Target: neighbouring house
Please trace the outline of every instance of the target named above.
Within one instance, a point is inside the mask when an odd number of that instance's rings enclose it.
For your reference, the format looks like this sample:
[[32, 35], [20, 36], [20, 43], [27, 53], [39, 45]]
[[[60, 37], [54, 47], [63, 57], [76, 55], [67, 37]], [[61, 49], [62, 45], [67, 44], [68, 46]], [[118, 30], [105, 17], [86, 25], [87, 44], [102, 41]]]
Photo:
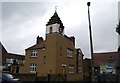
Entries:
[[87, 83], [91, 82], [92, 69], [91, 60], [90, 58], [85, 58], [83, 61], [83, 78], [85, 83]]
[[49, 74], [66, 74], [67, 76], [67, 81], [73, 81], [82, 80], [83, 78], [83, 63], [82, 65], [83, 59], [83, 54], [80, 48], [76, 49], [75, 46], [75, 38], [74, 36], [68, 37], [64, 32], [64, 28], [65, 28], [56, 11], [55, 11], [54, 15], [51, 17], [46, 25], [46, 35], [45, 40], [41, 37], [38, 36], [36, 42], [36, 44], [30, 47], [25, 50], [26, 54], [25, 55], [25, 60], [24, 64], [20, 67], [20, 73], [37, 73], [37, 77], [43, 76], [47, 76]]
[[84, 56], [81, 49], [79, 48], [77, 49], [76, 50], [76, 61], [77, 69], [76, 67], [77, 71], [76, 69], [77, 73], [83, 73], [83, 56]]
[[91, 71], [92, 73], [91, 67], [92, 69], [91, 64], [91, 59], [87, 58], [86, 57], [83, 61], [83, 69], [84, 77], [89, 76], [91, 76]]
[[[98, 74], [105, 74], [103, 73], [107, 74], [106, 73], [116, 74], [118, 72], [117, 69], [117, 68], [120, 64], [119, 62], [120, 58], [119, 56], [120, 56], [119, 54], [118, 56], [118, 52], [106, 52], [102, 53], [94, 53], [94, 58], [93, 56], [94, 64], [95, 71], [98, 71]], [[111, 71], [106, 71], [108, 70], [103, 71], [99, 69], [102, 67], [105, 67], [103, 66], [108, 66], [109, 67], [110, 66], [112, 68]], [[112, 69], [113, 69], [113, 70], [112, 71]]]
[[115, 51], [117, 52], [107, 52], [97, 53], [93, 53], [93, 60], [92, 58], [93, 62], [93, 72], [92, 70], [92, 66], [91, 59], [85, 58], [83, 61], [83, 74], [84, 80], [89, 82], [89, 81], [93, 79], [91, 77], [93, 76], [95, 81], [104, 82], [109, 82], [107, 83], [112, 82], [118, 83], [116, 82], [119, 81], [120, 67], [120, 51]]
[[120, 73], [120, 57], [119, 52], [115, 51], [117, 52], [108, 52], [98, 53], [94, 53], [93, 60], [94, 66], [93, 64], [94, 68], [94, 76], [105, 76], [101, 78], [105, 78], [104, 77], [106, 78], [103, 80], [113, 81], [117, 80], [116, 81], [118, 80], [117, 74], [118, 76]]
[[[23, 62], [25, 57], [23, 55], [11, 53], [8, 53], [4, 46], [3, 46], [1, 42], [0, 41], [0, 46], [1, 48], [0, 49], [2, 54], [1, 55], [1, 60], [2, 58], [1, 62], [2, 70], [5, 71], [10, 71], [12, 73], [19, 73], [19, 68], [20, 66]], [[14, 70], [13, 72], [13, 68], [14, 66]]]

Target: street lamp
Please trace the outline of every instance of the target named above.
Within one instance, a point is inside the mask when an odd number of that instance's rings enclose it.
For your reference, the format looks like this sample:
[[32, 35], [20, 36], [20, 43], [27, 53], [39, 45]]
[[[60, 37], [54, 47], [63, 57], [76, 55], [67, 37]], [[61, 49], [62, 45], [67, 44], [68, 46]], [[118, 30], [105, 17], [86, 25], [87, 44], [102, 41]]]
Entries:
[[88, 10], [88, 15], [89, 27], [90, 40], [90, 44], [91, 52], [91, 61], [92, 73], [92, 80], [94, 83], [94, 70], [93, 67], [94, 69], [93, 62], [93, 49], [92, 36], [91, 24], [90, 17], [90, 13], [89, 9], [90, 5], [90, 2], [87, 2]]

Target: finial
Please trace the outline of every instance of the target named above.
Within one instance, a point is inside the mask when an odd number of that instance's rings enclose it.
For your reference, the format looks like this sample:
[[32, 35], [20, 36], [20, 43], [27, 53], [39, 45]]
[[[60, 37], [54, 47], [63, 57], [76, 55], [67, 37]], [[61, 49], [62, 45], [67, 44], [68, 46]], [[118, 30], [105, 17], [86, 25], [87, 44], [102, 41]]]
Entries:
[[55, 6], [55, 12], [57, 12], [57, 6]]

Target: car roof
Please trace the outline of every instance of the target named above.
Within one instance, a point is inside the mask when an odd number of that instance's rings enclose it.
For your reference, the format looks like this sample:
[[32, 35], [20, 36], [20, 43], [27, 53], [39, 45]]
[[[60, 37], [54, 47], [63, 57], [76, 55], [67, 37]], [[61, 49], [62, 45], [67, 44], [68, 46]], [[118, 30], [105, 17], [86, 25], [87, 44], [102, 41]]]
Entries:
[[2, 73], [11, 73], [8, 71], [2, 71]]

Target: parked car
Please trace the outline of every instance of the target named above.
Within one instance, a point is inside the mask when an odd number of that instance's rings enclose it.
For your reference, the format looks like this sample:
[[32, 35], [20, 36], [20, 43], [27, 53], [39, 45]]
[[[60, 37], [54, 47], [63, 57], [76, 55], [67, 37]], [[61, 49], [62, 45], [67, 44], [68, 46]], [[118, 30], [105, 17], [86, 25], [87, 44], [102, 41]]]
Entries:
[[0, 72], [0, 83], [2, 82], [2, 72]]
[[2, 82], [0, 83], [21, 83], [23, 82], [19, 82], [21, 81], [13, 75], [8, 73], [2, 73]]

